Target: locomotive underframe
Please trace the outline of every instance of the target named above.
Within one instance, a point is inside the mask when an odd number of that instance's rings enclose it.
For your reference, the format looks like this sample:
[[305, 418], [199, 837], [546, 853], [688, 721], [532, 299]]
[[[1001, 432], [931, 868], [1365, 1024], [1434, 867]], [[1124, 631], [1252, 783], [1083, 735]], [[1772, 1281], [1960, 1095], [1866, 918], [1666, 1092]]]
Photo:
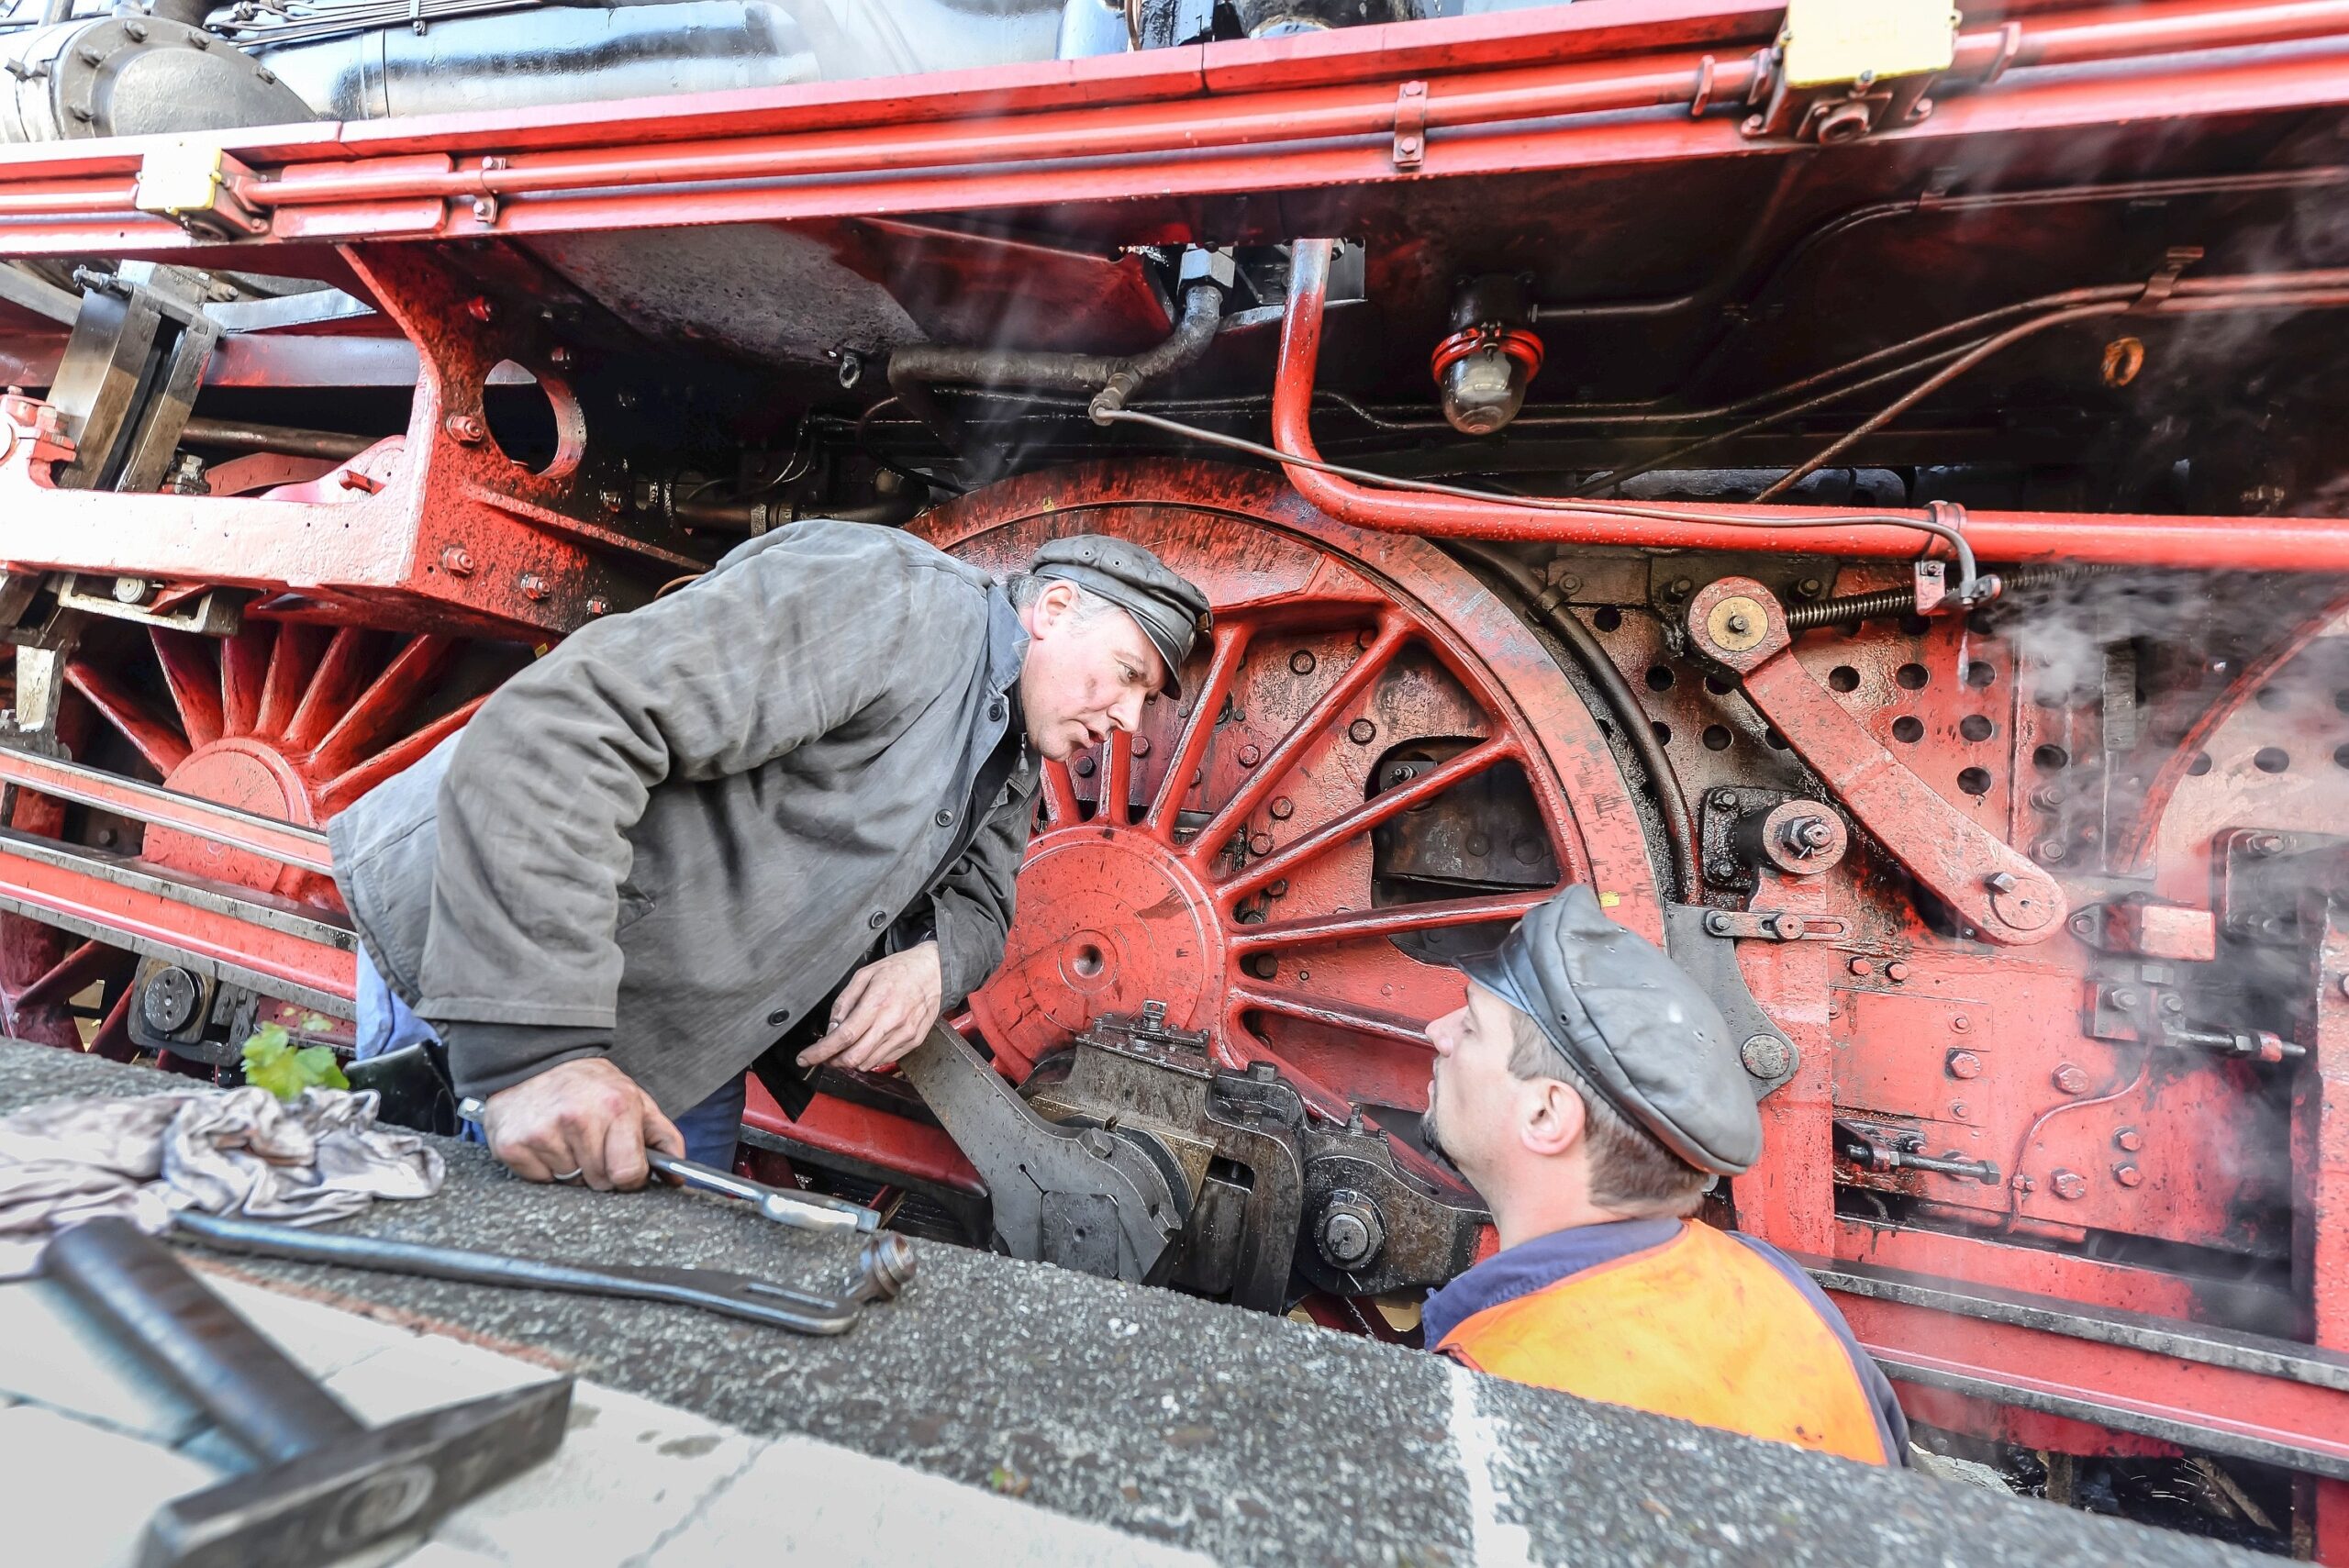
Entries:
[[[1662, 0], [705, 99], [217, 134], [195, 149], [210, 205], [143, 211], [138, 185], [186, 172], [187, 146], [93, 140], [17, 150], [0, 168], [0, 254], [129, 261], [55, 301], [17, 286], [0, 336], [0, 608], [19, 648], [0, 862], [0, 987], [17, 1033], [201, 1064], [264, 1015], [329, 1040], [352, 985], [349, 939], [308, 828], [456, 728], [525, 646], [631, 606], [793, 513], [860, 508], [998, 565], [1088, 517], [1139, 533], [1212, 587], [1224, 631], [1195, 675], [1209, 695], [1052, 775], [1008, 962], [965, 1022], [1056, 1120], [1114, 1122], [1054, 1057], [1087, 1028], [1143, 1014], [1205, 1037], [1203, 1074], [1271, 1068], [1303, 1118], [1248, 1148], [1384, 1148], [1397, 1187], [1468, 1203], [1403, 1129], [1425, 1079], [1416, 1025], [1449, 1003], [1442, 945], [1581, 879], [1709, 979], [1743, 1018], [1771, 1153], [1720, 1196], [1721, 1217], [1807, 1257], [1921, 1421], [2053, 1453], [2205, 1453], [2291, 1471], [2305, 1547], [2349, 1561], [2349, 951], [2337, 778], [2349, 764], [2349, 528], [2332, 510], [2321, 377], [2349, 293], [2349, 250], [2288, 227], [2294, 203], [2337, 191], [2349, 6], [2183, 4], [2119, 10], [2019, 5], [1965, 33], [1925, 116], [1831, 148], [1724, 110], [1766, 80], [1781, 6]], [[2066, 290], [2040, 338], [1986, 368], [1972, 392], [1854, 446], [1846, 472], [1973, 465], [2023, 473], [1988, 505], [1835, 506], [1668, 498], [1615, 509], [1399, 491], [1308, 463], [1510, 476], [1524, 495], [1671, 450], [1693, 385], [1721, 405], [1818, 370], [1827, 326], [1861, 350]], [[1180, 248], [1230, 247], [1242, 275], [1212, 355], [1154, 402], [1192, 433], [1099, 425], [1044, 395], [951, 391], [942, 422], [849, 391], [891, 345], [853, 332], [776, 363], [748, 352], [727, 267], [816, 253], [892, 289], [926, 337], [1132, 354], [1168, 330]], [[2174, 487], [2116, 489], [2088, 459], [2128, 384], [2078, 371], [2111, 338], [2191, 367], [2205, 323], [2247, 319], [2270, 404], [2255, 454], [2205, 444]], [[1555, 378], [1504, 439], [1463, 457], [1420, 380], [1456, 275], [1538, 269]], [[754, 1089], [750, 1122], [769, 1151], [969, 1217], [985, 1189], [955, 1141], [892, 1084], [834, 1083], [796, 1118]], [[1220, 1239], [1175, 1277], [1217, 1295], [1266, 1261], [1204, 1101], [1155, 1133]], [[1331, 1259], [1335, 1219], [1396, 1207], [1297, 1176], [1296, 1253], [1320, 1315], [1381, 1332], [1383, 1318]], [[233, 271], [330, 283], [348, 305], [216, 332], [203, 280]], [[1787, 471], [1851, 419], [1725, 439], [1724, 467]], [[1886, 511], [1961, 528], [2005, 595], [1963, 605], [1958, 562]], [[287, 417], [343, 434], [306, 452], [232, 445], [226, 427]], [[629, 247], [700, 269], [662, 301], [626, 295]], [[1212, 439], [1269, 430], [1282, 473], [1236, 468]], [[1837, 298], [1869, 263], [1918, 282], [1909, 297]], [[2051, 318], [2095, 294], [2094, 337]], [[913, 517], [922, 484], [971, 494]]]

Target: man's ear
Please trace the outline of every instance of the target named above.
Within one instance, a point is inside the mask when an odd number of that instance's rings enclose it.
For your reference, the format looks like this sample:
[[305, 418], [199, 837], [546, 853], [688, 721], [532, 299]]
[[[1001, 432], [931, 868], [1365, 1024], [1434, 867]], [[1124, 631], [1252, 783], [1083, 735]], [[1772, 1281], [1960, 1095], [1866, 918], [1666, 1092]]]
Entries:
[[1047, 584], [1034, 601], [1035, 625], [1030, 631], [1040, 628], [1057, 628], [1066, 618], [1078, 599], [1079, 591], [1075, 585], [1064, 581], [1054, 581]]
[[1521, 1143], [1531, 1152], [1546, 1158], [1564, 1154], [1582, 1140], [1586, 1127], [1586, 1107], [1575, 1090], [1558, 1079], [1541, 1079], [1529, 1083], [1519, 1130]]

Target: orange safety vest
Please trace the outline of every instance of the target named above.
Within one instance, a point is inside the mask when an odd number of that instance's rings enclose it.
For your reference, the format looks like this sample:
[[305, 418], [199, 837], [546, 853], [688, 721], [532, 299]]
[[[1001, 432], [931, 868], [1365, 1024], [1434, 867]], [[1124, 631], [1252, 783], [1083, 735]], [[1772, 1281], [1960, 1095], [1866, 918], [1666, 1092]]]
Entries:
[[1435, 1348], [1469, 1366], [1507, 1378], [1872, 1463], [1907, 1463], [1907, 1429], [1883, 1373], [1855, 1343], [1841, 1317], [1799, 1266], [1765, 1243], [1692, 1221], [1627, 1220], [1553, 1233], [1496, 1254], [1429, 1299], [1423, 1319]]

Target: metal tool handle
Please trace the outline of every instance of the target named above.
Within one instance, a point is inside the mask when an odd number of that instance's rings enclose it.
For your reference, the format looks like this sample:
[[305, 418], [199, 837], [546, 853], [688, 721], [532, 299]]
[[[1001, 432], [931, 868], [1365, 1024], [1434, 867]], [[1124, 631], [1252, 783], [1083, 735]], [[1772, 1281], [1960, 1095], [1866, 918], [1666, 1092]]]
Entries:
[[885, 1253], [868, 1242], [860, 1280], [844, 1297], [828, 1297], [722, 1271], [679, 1268], [596, 1267], [397, 1241], [365, 1236], [318, 1232], [234, 1218], [183, 1212], [174, 1225], [179, 1233], [216, 1249], [232, 1252], [333, 1264], [508, 1288], [534, 1289], [668, 1302], [816, 1336], [840, 1335], [852, 1327], [866, 1296], [859, 1293], [878, 1270], [889, 1274], [888, 1295], [912, 1274], [911, 1259], [901, 1236], [875, 1239], [897, 1244]]
[[255, 1457], [282, 1462], [363, 1430], [363, 1423], [190, 1271], [169, 1249], [118, 1218], [92, 1219], [55, 1236], [43, 1251], [41, 1270], [146, 1361], [187, 1393]]
[[875, 1210], [830, 1195], [784, 1189], [753, 1181], [722, 1170], [648, 1148], [645, 1154], [651, 1170], [675, 1179], [687, 1186], [742, 1199], [757, 1206], [766, 1218], [793, 1228], [818, 1231], [852, 1229], [870, 1233], [877, 1229], [880, 1218]]

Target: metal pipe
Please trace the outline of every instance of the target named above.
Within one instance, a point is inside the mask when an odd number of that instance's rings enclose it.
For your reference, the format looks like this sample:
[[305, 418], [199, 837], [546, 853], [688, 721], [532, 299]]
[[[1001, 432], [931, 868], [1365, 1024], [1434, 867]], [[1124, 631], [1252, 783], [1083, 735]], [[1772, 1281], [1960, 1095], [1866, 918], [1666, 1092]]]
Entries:
[[[1293, 250], [1288, 311], [1281, 339], [1273, 409], [1275, 441], [1289, 480], [1306, 499], [1333, 517], [1372, 529], [1442, 538], [1469, 538], [1572, 544], [1909, 559], [1918, 554], [1916, 530], [1931, 521], [1926, 513], [1888, 513], [1843, 508], [1653, 502], [1635, 506], [1564, 500], [1544, 506], [1529, 501], [1376, 489], [1319, 471], [1309, 418], [1329, 277], [1331, 242], [1304, 239]], [[2321, 517], [2176, 517], [1978, 511], [1965, 516], [1965, 534], [1983, 558], [2261, 570], [2349, 571], [2349, 519]], [[2239, 295], [2299, 304], [2309, 294], [2281, 275], [2259, 280], [2229, 280]], [[2336, 283], [2331, 272], [2306, 275], [2321, 288]], [[2193, 292], [2209, 296], [2218, 281], [2204, 279]]]
[[332, 431], [247, 423], [197, 416], [188, 418], [182, 434], [182, 443], [239, 451], [275, 453], [342, 462], [364, 452], [384, 439]]
[[[425, 168], [423, 160], [313, 163], [234, 178], [234, 195], [257, 209], [424, 198], [524, 197], [566, 191], [613, 191], [706, 182], [852, 175], [982, 164], [1030, 164], [1099, 157], [1118, 159], [1394, 133], [1397, 109], [1390, 83], [1344, 83], [1314, 96], [1229, 94], [1189, 104], [1116, 101], [1006, 118], [990, 104], [931, 132], [886, 137], [852, 126], [835, 133], [769, 135], [684, 147], [673, 145], [519, 153], [496, 167]], [[1935, 90], [1941, 95], [1995, 80], [2015, 67], [2081, 63], [2311, 39], [2349, 33], [2349, 0], [2301, 0], [2295, 4], [2213, 6], [2205, 2], [2129, 11], [2126, 22], [2094, 19], [2036, 28], [2020, 22], [1959, 37], [1954, 64]], [[1453, 78], [1424, 99], [1427, 128], [1450, 128], [1695, 104], [1701, 95], [1720, 106], [1738, 106], [1756, 80], [1758, 55], [1727, 61], [1690, 52], [1643, 70], [1606, 76], [1579, 61], [1486, 78]], [[52, 191], [39, 212], [61, 211]]]
[[938, 383], [1030, 386], [1056, 391], [1095, 394], [1089, 411], [1098, 423], [1121, 407], [1148, 382], [1189, 365], [1203, 354], [1219, 328], [1224, 294], [1219, 284], [1198, 281], [1186, 289], [1180, 315], [1168, 338], [1138, 355], [1121, 356], [931, 345], [908, 346], [891, 350], [887, 373], [893, 393], [905, 406], [924, 419], [952, 452], [962, 450], [955, 420], [938, 402], [932, 391]]

